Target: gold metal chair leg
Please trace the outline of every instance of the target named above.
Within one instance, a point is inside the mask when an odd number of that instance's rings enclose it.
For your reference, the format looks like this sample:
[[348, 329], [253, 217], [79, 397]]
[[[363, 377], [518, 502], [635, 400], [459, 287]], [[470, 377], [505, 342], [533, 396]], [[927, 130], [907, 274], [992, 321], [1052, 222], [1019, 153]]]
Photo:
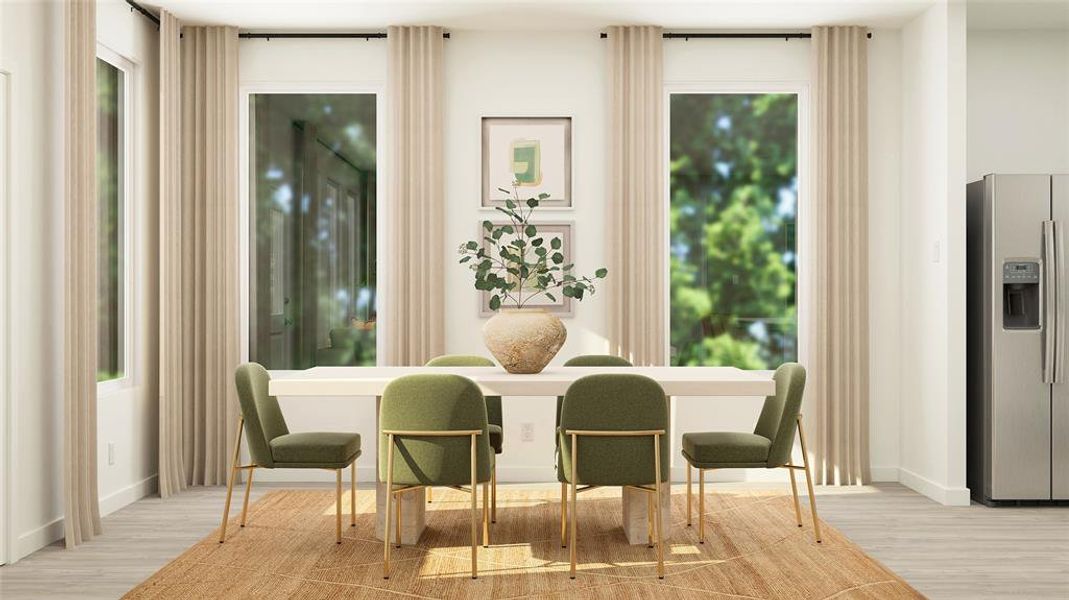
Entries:
[[426, 489], [426, 495], [427, 503], [432, 503], [433, 489], [432, 487], [428, 486]]
[[652, 492], [647, 492], [646, 496], [647, 500], [647, 537], [648, 539], [647, 548], [653, 548], [654, 531], [654, 501], [651, 496]]
[[244, 494], [243, 503], [240, 521], [240, 527], [244, 528], [247, 521], [247, 512], [250, 493], [253, 483], [253, 474], [255, 470], [255, 466], [247, 469], [247, 479]]
[[658, 563], [658, 578], [663, 579], [665, 574], [664, 569], [662, 515], [660, 508], [661, 490], [661, 472], [660, 449], [660, 435], [654, 434], [654, 441], [655, 471], [655, 498], [656, 506], [654, 511], [655, 515], [657, 545]]
[[234, 481], [236, 476], [240, 451], [240, 444], [244, 421], [243, 417], [239, 417], [230, 476], [228, 482], [226, 498], [220, 531], [219, 543], [224, 543], [225, 539], [228, 518], [232, 495]]
[[566, 483], [562, 482], [561, 485], [561, 502], [560, 513], [561, 517], [560, 522], [561, 545], [562, 549], [567, 547], [567, 522], [568, 506], [567, 491], [568, 487]]
[[576, 520], [577, 514], [577, 437], [574, 433], [572, 436], [571, 459], [571, 472], [570, 493], [571, 497], [570, 518], [570, 578], [575, 579], [576, 574], [577, 542], [576, 544], [577, 532], [577, 524]]
[[[402, 507], [403, 501], [403, 495], [398, 495], [396, 499], [396, 505], [395, 526], [394, 530], [395, 538], [395, 547], [399, 549], [402, 545], [401, 536], [403, 513]], [[386, 535], [388, 538], [388, 531]]]
[[799, 527], [803, 527], [797, 488], [796, 480], [793, 465], [787, 465], [792, 492], [797, 525]]
[[341, 545], [342, 539], [341, 530], [342, 532], [342, 469], [335, 469], [336, 473], [336, 543]]
[[691, 467], [689, 462], [686, 462], [685, 468], [686, 470], [687, 498], [687, 515], [686, 526], [689, 527], [692, 525], [692, 480]]
[[477, 492], [477, 464], [476, 435], [472, 435], [470, 455], [471, 483], [470, 489], [471, 493], [471, 532], [472, 560], [471, 566], [472, 572], [472, 579], [477, 579], [477, 553], [478, 545], [477, 524], [478, 518], [476, 490]]
[[491, 482], [491, 494], [490, 523], [496, 523], [496, 494], [497, 488], [496, 465], [496, 460], [492, 471]]
[[705, 470], [700, 468], [698, 469], [699, 477], [699, 543], [704, 545], [705, 517]]
[[482, 516], [483, 538], [483, 547], [488, 549], [490, 542], [490, 487], [491, 487], [489, 482], [482, 484], [483, 494], [483, 507]]
[[815, 496], [812, 481], [809, 465], [808, 453], [806, 448], [805, 435], [800, 414], [797, 419], [797, 424], [802, 454], [810, 505], [814, 528], [816, 542], [821, 544], [822, 540], [817, 512]]
[[391, 545], [389, 541], [389, 537], [391, 513], [392, 508], [391, 503], [393, 492], [392, 484], [393, 480], [393, 461], [394, 439], [392, 434], [389, 433], [387, 447], [386, 492], [385, 521], [383, 533], [384, 545], [384, 579], [389, 579], [390, 573], [390, 551]]
[[356, 527], [356, 498], [357, 482], [356, 461], [354, 460], [351, 466], [350, 512], [351, 517], [350, 522], [351, 527]]

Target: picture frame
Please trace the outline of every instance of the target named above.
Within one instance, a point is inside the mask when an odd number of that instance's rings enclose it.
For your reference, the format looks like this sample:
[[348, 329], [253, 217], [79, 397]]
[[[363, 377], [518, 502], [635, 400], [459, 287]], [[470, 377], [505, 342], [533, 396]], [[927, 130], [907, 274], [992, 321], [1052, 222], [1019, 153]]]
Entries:
[[[531, 223], [537, 228], [540, 235], [548, 239], [559, 237], [562, 242], [561, 250], [564, 255], [564, 265], [573, 262], [573, 248], [575, 243], [574, 230], [574, 223], [570, 221], [546, 221]], [[564, 296], [563, 293], [553, 293], [557, 301], [551, 301], [543, 296], [527, 306], [533, 308], [544, 308], [550, 313], [563, 318], [573, 317], [575, 302], [572, 298]], [[479, 291], [479, 317], [485, 318], [493, 316], [497, 311], [491, 310], [489, 304], [492, 293], [484, 291]], [[482, 239], [485, 234], [481, 219], [477, 226], [477, 233], [478, 239]], [[506, 220], [492, 220], [492, 224], [496, 228], [510, 223]], [[484, 239], [483, 248], [489, 250], [489, 246]]]
[[510, 189], [517, 180], [520, 198], [535, 197], [544, 192], [550, 195], [540, 203], [544, 208], [572, 209], [572, 118], [568, 116], [557, 117], [481, 117], [482, 181], [481, 208], [490, 209], [505, 205], [505, 195], [498, 188]]

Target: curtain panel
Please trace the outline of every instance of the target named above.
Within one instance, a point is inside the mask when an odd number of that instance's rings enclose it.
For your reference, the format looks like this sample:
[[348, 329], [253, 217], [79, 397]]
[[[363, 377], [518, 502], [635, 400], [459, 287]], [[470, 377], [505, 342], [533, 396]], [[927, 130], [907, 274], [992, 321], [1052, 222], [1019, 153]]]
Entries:
[[444, 351], [444, 273], [445, 265], [443, 198], [443, 34], [441, 26], [393, 26], [388, 28], [388, 116], [391, 130], [388, 192], [387, 283], [389, 306], [385, 313], [385, 361], [389, 366], [420, 365]]
[[161, 280], [160, 441], [161, 495], [167, 495], [190, 485], [217, 485], [225, 483], [238, 415], [234, 375], [240, 360], [239, 332], [238, 117], [237, 29], [232, 27], [182, 27], [179, 58], [175, 52], [176, 23], [169, 15], [165, 23], [161, 19]]
[[864, 484], [870, 480], [869, 449], [869, 328], [868, 295], [867, 50], [866, 29], [854, 26], [813, 28], [812, 44], [814, 176], [812, 211], [812, 258], [805, 263], [810, 266], [805, 351], [809, 379], [808, 402], [814, 418], [805, 422], [813, 440], [814, 476], [819, 483], [838, 485]]
[[609, 131], [610, 175], [608, 205], [608, 266], [609, 332], [610, 352], [627, 358], [637, 365], [666, 365], [667, 332], [666, 327], [665, 268], [666, 238], [665, 234], [663, 121], [662, 28], [649, 26], [615, 26], [608, 28], [610, 125]]
[[90, 540], [101, 532], [98, 492], [96, 382], [97, 356], [97, 245], [96, 110], [96, 5], [94, 0], [68, 0], [64, 5], [65, 47], [64, 174], [64, 379], [64, 523], [65, 545], [70, 548]]

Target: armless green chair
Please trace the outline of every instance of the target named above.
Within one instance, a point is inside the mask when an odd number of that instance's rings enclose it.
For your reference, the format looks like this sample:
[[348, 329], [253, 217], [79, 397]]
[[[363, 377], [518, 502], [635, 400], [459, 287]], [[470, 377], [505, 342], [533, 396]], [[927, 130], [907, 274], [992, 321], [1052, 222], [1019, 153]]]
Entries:
[[[255, 469], [295, 468], [334, 470], [336, 475], [336, 543], [341, 543], [342, 470], [351, 466], [351, 481], [350, 498], [351, 526], [355, 526], [356, 460], [361, 454], [361, 439], [359, 434], [339, 432], [312, 432], [290, 433], [276, 398], [268, 394], [269, 373], [258, 363], [248, 363], [238, 367], [235, 377], [241, 409], [219, 540], [224, 543], [234, 481], [239, 470], [246, 470], [247, 476], [240, 526], [245, 527], [250, 489]], [[243, 428], [249, 447], [251, 464], [239, 465], [241, 440]]]
[[[568, 367], [629, 367], [633, 366], [631, 362], [624, 358], [612, 355], [581, 355], [572, 358], [565, 362], [563, 366]], [[567, 547], [567, 484], [560, 461], [560, 438], [558, 434], [555, 441], [555, 463], [558, 480], [561, 485], [561, 499], [560, 524], [561, 548]], [[561, 412], [564, 396], [558, 396], [556, 404], [555, 431], [560, 432]]]
[[[476, 494], [478, 483], [483, 483], [483, 543], [489, 545], [489, 482], [493, 468], [494, 454], [490, 446], [485, 400], [478, 386], [468, 378], [447, 374], [406, 375], [392, 381], [383, 392], [380, 406], [379, 465], [380, 479], [386, 481], [386, 525], [384, 529], [384, 578], [390, 578], [390, 545], [389, 539], [392, 496], [432, 486], [445, 486], [471, 493], [471, 509], [472, 579], [477, 578], [478, 515]], [[396, 520], [396, 544], [400, 547], [401, 525], [400, 497], [398, 498]]]
[[[500, 396], [485, 396], [489, 433], [489, 442], [495, 454], [503, 454], [503, 422], [502, 401]], [[493, 361], [484, 357], [468, 355], [443, 355], [430, 360], [426, 365], [430, 367], [491, 367], [496, 365]], [[491, 523], [496, 523], [496, 462], [491, 478]], [[432, 488], [427, 488], [427, 503], [432, 502]]]
[[[734, 432], [715, 432], [685, 433], [682, 438], [682, 454], [687, 463], [687, 525], [691, 526], [691, 466], [699, 470], [699, 542], [704, 544], [705, 514], [705, 471], [726, 468], [785, 468], [789, 472], [797, 524], [802, 527], [801, 513], [794, 470], [801, 470], [805, 472], [816, 542], [821, 543], [821, 537], [800, 411], [806, 376], [805, 369], [797, 363], [785, 363], [775, 371], [776, 395], [766, 397], [754, 433]], [[795, 429], [800, 439], [803, 462], [801, 466], [793, 464], [792, 457]]]
[[[599, 374], [582, 377], [569, 386], [562, 405], [559, 441], [561, 450], [560, 469], [570, 487], [571, 508], [570, 541], [571, 578], [575, 579], [577, 554], [577, 493], [604, 486], [622, 486], [645, 491], [652, 495], [648, 503], [651, 508], [659, 504], [661, 486], [668, 481], [668, 470], [669, 448], [669, 426], [667, 401], [663, 390], [657, 382], [645, 376], [630, 374]], [[649, 522], [651, 543], [656, 540], [658, 577], [664, 578], [661, 510], [650, 510], [655, 514]]]

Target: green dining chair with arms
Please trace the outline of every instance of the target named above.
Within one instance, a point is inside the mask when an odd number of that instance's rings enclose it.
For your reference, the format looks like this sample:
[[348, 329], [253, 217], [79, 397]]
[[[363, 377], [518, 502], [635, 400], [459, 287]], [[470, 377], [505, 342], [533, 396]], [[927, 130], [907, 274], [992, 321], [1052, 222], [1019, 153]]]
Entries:
[[[558, 467], [570, 487], [570, 577], [575, 579], [577, 558], [577, 493], [605, 486], [621, 486], [644, 491], [652, 495], [648, 503], [650, 507], [659, 506], [662, 486], [668, 483], [669, 437], [668, 405], [664, 391], [656, 381], [644, 376], [632, 374], [596, 374], [580, 378], [569, 386], [562, 405], [559, 440], [561, 450]], [[662, 511], [651, 509], [648, 523], [651, 544], [656, 541], [658, 578], [664, 578], [662, 519]]]
[[448, 374], [421, 374], [400, 377], [391, 382], [383, 392], [380, 406], [379, 465], [380, 479], [386, 482], [384, 545], [384, 579], [390, 576], [390, 544], [391, 517], [395, 517], [395, 544], [400, 547], [402, 518], [400, 498], [397, 498], [396, 515], [392, 514], [393, 497], [416, 490], [436, 486], [450, 487], [471, 494], [471, 578], [477, 578], [478, 517], [477, 500], [478, 483], [483, 483], [483, 545], [489, 545], [489, 485], [495, 456], [490, 444], [485, 400], [478, 386], [469, 378]]
[[[775, 372], [776, 394], [766, 397], [754, 433], [734, 432], [713, 432], [685, 433], [682, 437], [682, 454], [687, 463], [687, 526], [691, 525], [692, 497], [691, 468], [699, 469], [699, 542], [704, 544], [705, 514], [705, 471], [728, 468], [784, 468], [788, 470], [792, 491], [797, 525], [803, 527], [794, 470], [803, 470], [805, 474], [816, 542], [822, 542], [800, 411], [806, 377], [805, 369], [797, 363], [784, 363]], [[792, 458], [795, 430], [800, 440], [803, 465], [794, 464]]]
[[[580, 355], [567, 360], [563, 366], [568, 367], [629, 367], [633, 366], [631, 362], [624, 358], [612, 355]], [[554, 462], [556, 468], [558, 480], [561, 485], [560, 535], [562, 548], [567, 547], [567, 492], [568, 486], [559, 462], [560, 452], [560, 437], [556, 434]], [[560, 428], [561, 412], [564, 396], [558, 396], [556, 403], [555, 431], [559, 434]]]
[[[503, 421], [502, 400], [500, 396], [485, 396], [489, 431], [489, 442], [495, 454], [503, 454]], [[493, 361], [482, 356], [466, 355], [442, 355], [434, 358], [427, 362], [426, 367], [491, 367], [496, 365]], [[496, 523], [496, 462], [491, 478], [491, 523]], [[432, 502], [432, 488], [427, 488], [427, 503]]]
[[[359, 434], [340, 432], [307, 432], [293, 433], [289, 431], [276, 398], [268, 393], [270, 375], [264, 367], [256, 363], [246, 363], [237, 368], [235, 378], [241, 412], [239, 419], [219, 539], [220, 544], [225, 541], [233, 488], [237, 473], [244, 470], [247, 474], [240, 526], [245, 526], [254, 470], [259, 469], [292, 468], [333, 470], [336, 475], [336, 542], [341, 544], [342, 500], [342, 470], [351, 466], [350, 511], [350, 524], [355, 527], [356, 461], [361, 454], [361, 438]], [[251, 463], [239, 465], [242, 431], [248, 443]]]

